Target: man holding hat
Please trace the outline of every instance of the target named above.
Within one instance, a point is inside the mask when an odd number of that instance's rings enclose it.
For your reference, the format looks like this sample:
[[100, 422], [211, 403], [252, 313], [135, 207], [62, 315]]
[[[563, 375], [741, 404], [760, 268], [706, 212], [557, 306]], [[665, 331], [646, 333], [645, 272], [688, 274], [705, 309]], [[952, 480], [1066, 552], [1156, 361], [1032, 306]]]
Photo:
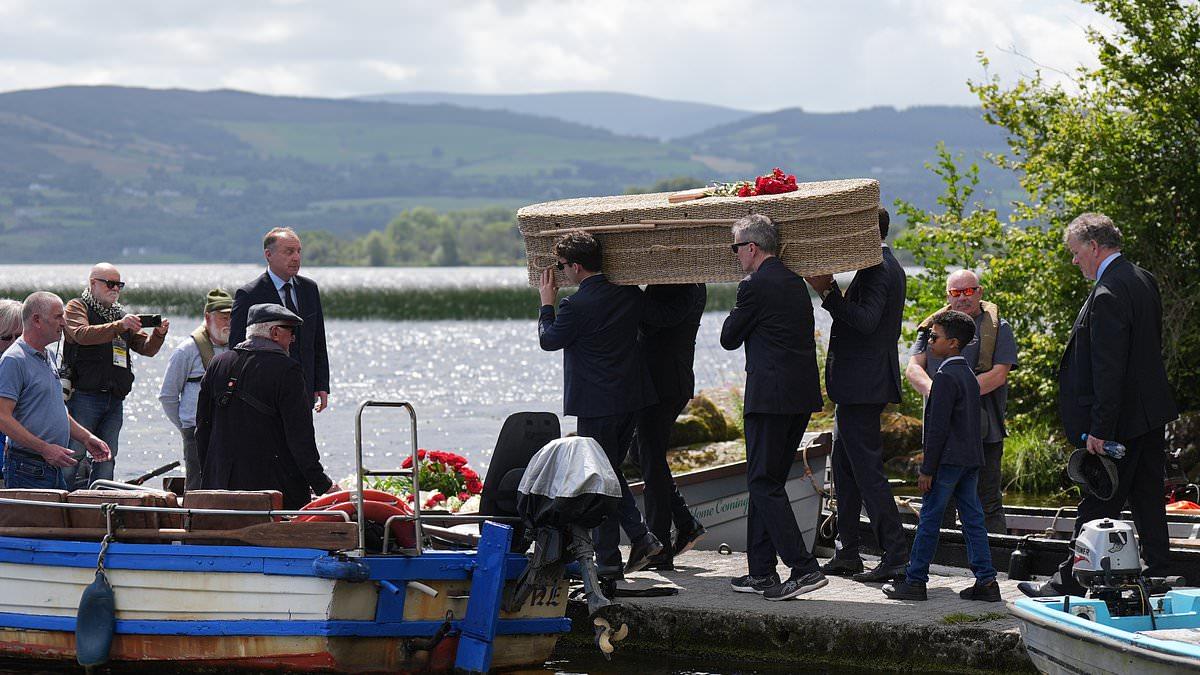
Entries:
[[214, 288], [207, 293], [204, 309], [204, 322], [186, 339], [181, 342], [171, 356], [160, 391], [159, 399], [166, 416], [182, 435], [186, 476], [185, 489], [190, 490], [201, 489], [201, 465], [197, 454], [195, 437], [196, 407], [202, 378], [212, 359], [226, 351], [229, 337], [232, 297], [222, 288]]
[[289, 357], [289, 349], [303, 320], [280, 304], [255, 304], [247, 310], [247, 339], [213, 359], [200, 384], [195, 431], [202, 489], [250, 490], [281, 490], [285, 509], [297, 509], [310, 502], [312, 493], [321, 494], [337, 488], [323, 470], [315, 441], [311, 404], [301, 365]]

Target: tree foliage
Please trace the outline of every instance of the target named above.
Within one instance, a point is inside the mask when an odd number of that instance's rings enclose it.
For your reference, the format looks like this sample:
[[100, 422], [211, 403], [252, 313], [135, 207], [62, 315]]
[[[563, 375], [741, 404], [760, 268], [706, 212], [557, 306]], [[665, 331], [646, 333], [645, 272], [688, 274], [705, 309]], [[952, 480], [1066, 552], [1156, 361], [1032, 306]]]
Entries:
[[1010, 407], [1025, 421], [1055, 419], [1056, 366], [1078, 309], [1090, 286], [1070, 264], [1061, 240], [1064, 226], [1076, 215], [1088, 211], [1106, 212], [1123, 231], [1125, 255], [1158, 276], [1164, 303], [1164, 353], [1178, 398], [1189, 409], [1200, 403], [1200, 333], [1192, 328], [1200, 318], [1200, 258], [1196, 249], [1200, 236], [1200, 5], [1169, 0], [1084, 0], [1112, 22], [1112, 30], [1088, 29], [1088, 39], [1098, 49], [1099, 67], [1076, 69], [1071, 85], [1049, 84], [1040, 71], [1007, 87], [995, 75], [970, 85], [982, 104], [985, 120], [1006, 131], [1008, 152], [991, 157], [997, 165], [1017, 173], [1025, 194], [1006, 224], [977, 202], [978, 168], [961, 169], [943, 147], [934, 171], [941, 176], [947, 189], [938, 202], [941, 212], [928, 213], [902, 203], [899, 210], [916, 226], [897, 242], [929, 270], [913, 284], [917, 294], [911, 312], [914, 318], [940, 304], [945, 272], [961, 266], [980, 270], [989, 298], [998, 302], [1013, 326], [1021, 349], [1021, 365], [1012, 375], [1014, 393]]

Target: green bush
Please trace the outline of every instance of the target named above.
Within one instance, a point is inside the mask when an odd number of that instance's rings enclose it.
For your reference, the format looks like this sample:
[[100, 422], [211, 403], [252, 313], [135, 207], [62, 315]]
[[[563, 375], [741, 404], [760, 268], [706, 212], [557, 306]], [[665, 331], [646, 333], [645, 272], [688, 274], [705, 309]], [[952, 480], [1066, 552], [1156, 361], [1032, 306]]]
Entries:
[[1060, 431], [1048, 424], [1036, 424], [1013, 433], [1005, 441], [1005, 448], [1002, 460], [1002, 480], [1006, 488], [1029, 493], [1050, 493], [1062, 490], [1066, 485], [1064, 477], [1066, 464], [1071, 448], [1061, 440], [1062, 435]]

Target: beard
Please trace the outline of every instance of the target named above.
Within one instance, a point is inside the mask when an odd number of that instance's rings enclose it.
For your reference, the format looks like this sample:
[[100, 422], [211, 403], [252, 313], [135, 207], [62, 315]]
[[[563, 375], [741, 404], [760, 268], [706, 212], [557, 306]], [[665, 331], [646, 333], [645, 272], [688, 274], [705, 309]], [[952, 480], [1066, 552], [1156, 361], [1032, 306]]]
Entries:
[[227, 346], [230, 333], [230, 327], [219, 328], [210, 321], [206, 321], [206, 327], [210, 340], [215, 344], [219, 346]]

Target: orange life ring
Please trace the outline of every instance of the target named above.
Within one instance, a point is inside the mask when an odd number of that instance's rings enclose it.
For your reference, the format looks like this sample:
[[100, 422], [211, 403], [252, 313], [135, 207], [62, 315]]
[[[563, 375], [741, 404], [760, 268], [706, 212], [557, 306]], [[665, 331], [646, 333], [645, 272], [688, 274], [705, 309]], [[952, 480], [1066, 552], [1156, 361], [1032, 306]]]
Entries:
[[[363, 491], [363, 512], [368, 521], [384, 525], [392, 516], [408, 516], [413, 514], [411, 507], [399, 497], [386, 492], [368, 489]], [[355, 516], [357, 511], [353, 491], [340, 491], [335, 493], [324, 495], [304, 506], [301, 510], [310, 511], [339, 511]], [[415, 544], [413, 521], [394, 521], [391, 526], [391, 535], [402, 548], [412, 548]], [[329, 520], [317, 515], [299, 516], [294, 520], [299, 522], [322, 521]]]
[[1171, 511], [1193, 511], [1200, 510], [1200, 504], [1190, 501], [1182, 500], [1169, 503], [1166, 506], [1166, 510]]

